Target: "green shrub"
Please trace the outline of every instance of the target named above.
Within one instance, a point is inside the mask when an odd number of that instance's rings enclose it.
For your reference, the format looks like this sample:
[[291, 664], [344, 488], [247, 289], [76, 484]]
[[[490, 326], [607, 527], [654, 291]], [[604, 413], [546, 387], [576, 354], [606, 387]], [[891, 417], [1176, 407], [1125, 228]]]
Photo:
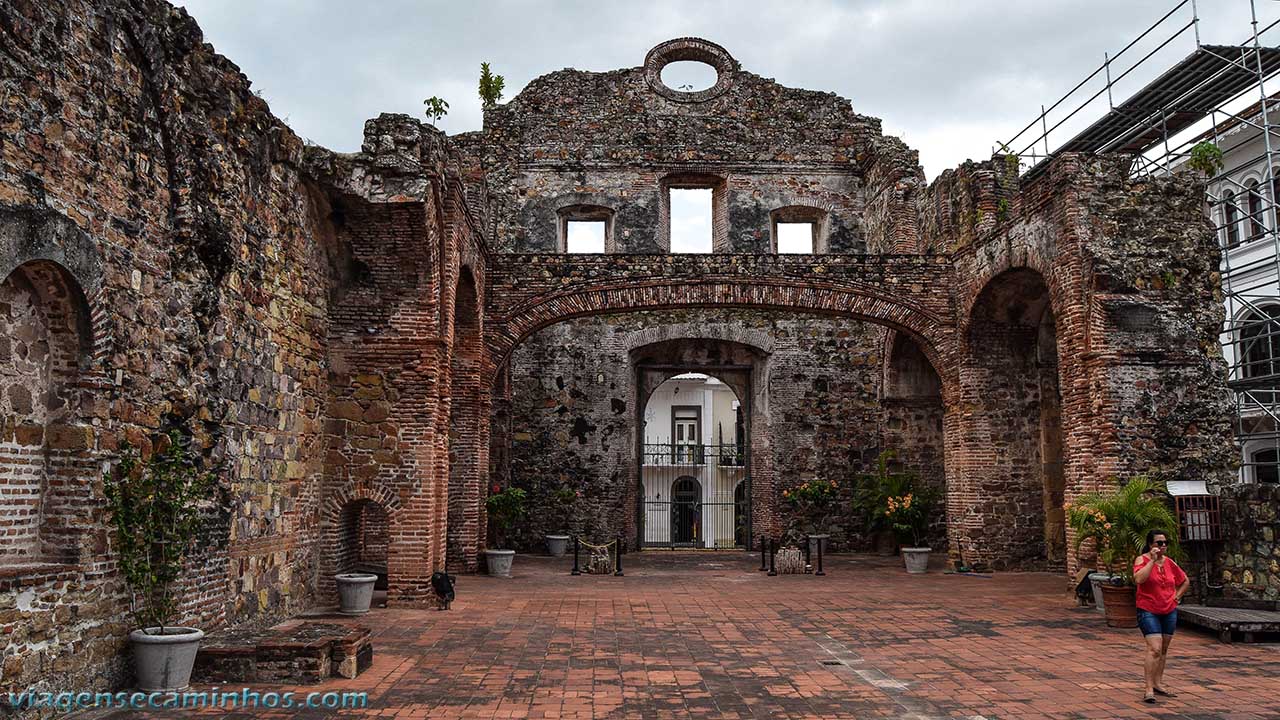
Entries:
[[486, 502], [488, 517], [495, 544], [495, 549], [506, 549], [510, 533], [518, 522], [525, 517], [525, 509], [526, 493], [523, 489], [515, 488], [509, 488], [490, 495]]
[[1199, 143], [1191, 148], [1186, 165], [1193, 170], [1200, 172], [1206, 176], [1211, 177], [1221, 172], [1224, 166], [1222, 150], [1214, 143], [1206, 140]]
[[505, 78], [501, 75], [496, 75], [492, 73], [488, 62], [482, 62], [478, 90], [479, 95], [484, 107], [489, 107], [494, 105], [502, 98], [502, 94], [505, 87]]
[[797, 518], [803, 526], [802, 531], [811, 534], [825, 534], [829, 532], [831, 520], [837, 509], [837, 494], [838, 484], [835, 480], [815, 479], [801, 483], [798, 487], [783, 490], [783, 498], [793, 509]]
[[182, 574], [186, 555], [194, 543], [201, 521], [198, 505], [213, 484], [213, 476], [198, 470], [195, 458], [189, 447], [190, 439], [175, 430], [160, 439], [158, 450], [143, 461], [132, 447], [126, 446], [118, 463], [103, 478], [121, 575], [132, 590], [131, 610], [142, 628], [158, 627], [162, 635], [164, 626], [171, 624], [176, 608], [172, 587]]

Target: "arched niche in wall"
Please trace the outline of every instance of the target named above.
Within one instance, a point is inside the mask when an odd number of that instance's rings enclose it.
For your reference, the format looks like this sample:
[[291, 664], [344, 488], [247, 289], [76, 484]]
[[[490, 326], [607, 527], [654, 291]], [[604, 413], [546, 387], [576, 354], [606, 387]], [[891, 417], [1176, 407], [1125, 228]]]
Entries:
[[48, 260], [32, 260], [19, 266], [0, 282], [0, 415], [3, 419], [0, 447], [0, 566], [79, 562], [81, 530], [89, 520], [81, 516], [91, 505], [93, 481], [99, 470], [93, 463], [94, 433], [84, 416], [86, 382], [91, 358], [92, 336], [88, 303], [78, 282], [63, 266]]

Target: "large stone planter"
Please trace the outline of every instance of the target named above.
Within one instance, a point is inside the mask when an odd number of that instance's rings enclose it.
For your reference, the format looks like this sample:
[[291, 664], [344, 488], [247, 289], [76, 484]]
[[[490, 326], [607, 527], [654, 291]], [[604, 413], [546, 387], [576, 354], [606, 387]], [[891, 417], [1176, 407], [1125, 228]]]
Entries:
[[562, 557], [566, 552], [568, 543], [570, 539], [568, 535], [546, 535], [545, 538], [547, 548], [550, 555], [554, 557]]
[[1104, 583], [1101, 587], [1105, 603], [1104, 617], [1108, 626], [1120, 628], [1130, 628], [1137, 627], [1136, 608], [1136, 588], [1131, 585], [1118, 586]]
[[881, 530], [876, 533], [873, 539], [875, 552], [880, 555], [885, 556], [893, 556], [898, 550], [897, 538], [893, 531], [889, 530]]
[[906, 571], [911, 574], [922, 574], [927, 572], [928, 568], [929, 555], [931, 551], [931, 547], [903, 547], [901, 551]]
[[818, 545], [820, 539], [821, 541], [824, 554], [830, 550], [830, 534], [814, 534], [808, 536], [809, 555], [811, 564], [816, 565], [818, 552]]
[[193, 665], [204, 633], [200, 629], [181, 627], [164, 627], [162, 635], [159, 627], [152, 627], [132, 631], [129, 636], [134, 654], [134, 663], [138, 689], [145, 692], [162, 691], [179, 691], [188, 687]]
[[515, 550], [485, 550], [486, 559], [489, 575], [500, 577], [510, 577], [512, 565], [515, 553]]
[[352, 615], [366, 614], [370, 608], [377, 579], [377, 575], [365, 573], [343, 573], [335, 577], [338, 590], [340, 603], [339, 612], [343, 614]]

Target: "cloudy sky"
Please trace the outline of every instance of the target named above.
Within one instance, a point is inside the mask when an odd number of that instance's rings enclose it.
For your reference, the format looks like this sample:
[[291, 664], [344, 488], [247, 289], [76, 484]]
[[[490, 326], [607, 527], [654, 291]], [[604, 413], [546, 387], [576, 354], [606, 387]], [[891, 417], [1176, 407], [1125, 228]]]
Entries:
[[[1177, 0], [852, 0], [837, 2], [654, 1], [633, 2], [498, 0], [431, 2], [420, 0], [373, 0], [358, 5], [347, 0], [179, 0], [201, 24], [209, 41], [244, 70], [275, 111], [304, 137], [337, 151], [357, 150], [364, 120], [386, 110], [422, 116], [422, 99], [436, 94], [452, 103], [450, 113], [440, 124], [450, 134], [478, 128], [481, 121], [476, 85], [479, 63], [486, 60], [506, 78], [509, 98], [535, 76], [565, 67], [600, 71], [640, 65], [647, 50], [663, 40], [686, 35], [704, 36], [725, 46], [747, 69], [790, 86], [833, 91], [851, 100], [857, 111], [883, 118], [886, 132], [901, 136], [918, 151], [929, 178], [967, 158], [981, 158], [1036, 116], [1041, 103], [1049, 104], [1102, 63], [1104, 51], [1115, 52], [1175, 5]], [[1248, 33], [1249, 0], [1199, 0], [1202, 38], [1208, 43], [1239, 43]], [[1167, 66], [1192, 50], [1190, 31], [1161, 54]], [[1280, 17], [1280, 2], [1257, 0], [1263, 25]], [[1191, 19], [1189, 3], [1163, 26], [1162, 38]], [[1138, 83], [1151, 77], [1138, 71], [1126, 79]], [[1125, 55], [1136, 57], [1151, 47], [1139, 45]]]

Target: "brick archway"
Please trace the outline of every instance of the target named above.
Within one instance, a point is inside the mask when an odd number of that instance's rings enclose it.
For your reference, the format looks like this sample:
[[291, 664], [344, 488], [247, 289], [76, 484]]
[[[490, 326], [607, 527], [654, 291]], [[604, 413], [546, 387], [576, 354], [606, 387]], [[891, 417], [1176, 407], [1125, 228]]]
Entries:
[[367, 502], [375, 504], [386, 514], [391, 542], [387, 550], [387, 573], [389, 578], [403, 577], [419, 572], [419, 568], [409, 567], [409, 560], [397, 550], [396, 538], [402, 505], [400, 498], [394, 491], [382, 484], [356, 486], [352, 488], [343, 487], [326, 496], [321, 508], [320, 519], [320, 539], [324, 550], [320, 558], [318, 593], [321, 597], [332, 597], [336, 591], [334, 576], [343, 570], [340, 566], [339, 549], [343, 544], [341, 539], [343, 514], [353, 504]]
[[948, 368], [946, 360], [953, 352], [954, 333], [950, 321], [937, 312], [891, 296], [871, 287], [798, 282], [769, 282], [737, 283], [709, 280], [695, 281], [633, 283], [622, 286], [615, 284], [591, 284], [532, 298], [513, 307], [503, 315], [489, 314], [485, 343], [499, 367], [522, 340], [540, 329], [562, 321], [585, 316], [638, 311], [689, 308], [744, 308], [787, 311], [841, 316], [885, 326], [915, 338], [934, 367]]

